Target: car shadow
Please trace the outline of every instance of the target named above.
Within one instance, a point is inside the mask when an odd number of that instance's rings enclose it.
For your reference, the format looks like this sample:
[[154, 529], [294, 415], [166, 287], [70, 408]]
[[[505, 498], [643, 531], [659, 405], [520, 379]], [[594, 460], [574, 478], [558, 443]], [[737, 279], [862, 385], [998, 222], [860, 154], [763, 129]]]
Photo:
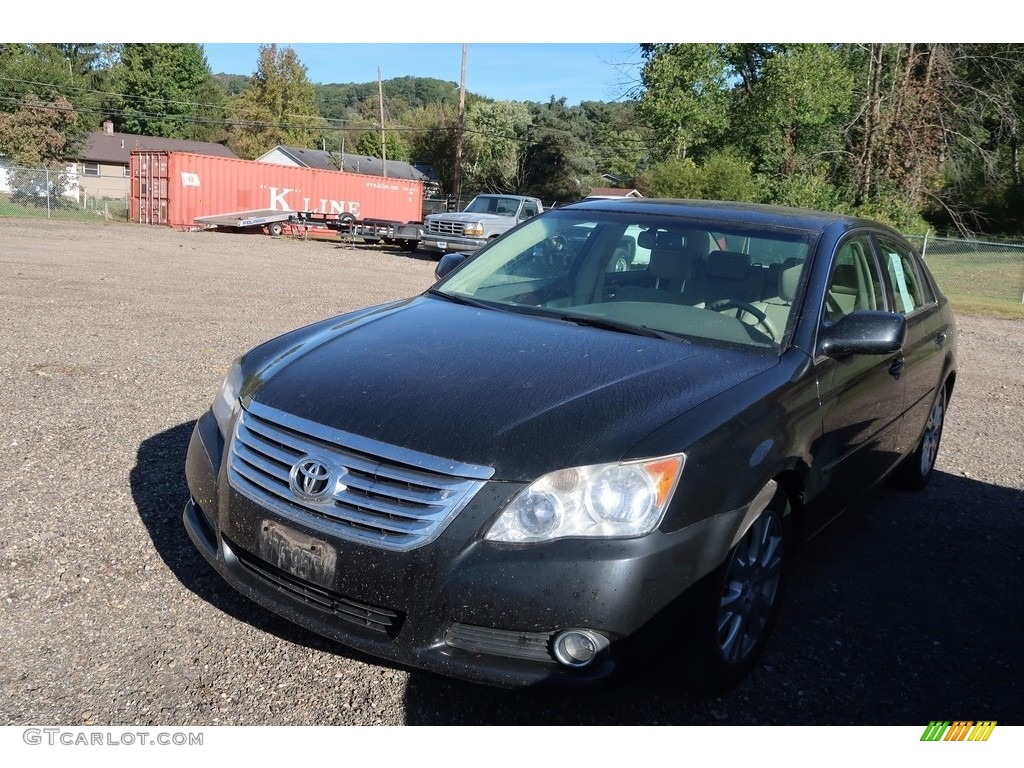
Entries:
[[184, 472], [186, 454], [195, 421], [189, 421], [147, 438], [139, 445], [135, 464], [129, 474], [131, 491], [136, 507], [157, 552], [165, 564], [183, 586], [216, 608], [236, 619], [292, 643], [380, 666], [392, 666], [341, 645], [286, 620], [250, 601], [225, 582], [199, 553], [189, 538], [182, 519], [183, 509], [189, 494]]
[[414, 671], [407, 684], [404, 715], [408, 724], [578, 724], [676, 724], [925, 725], [933, 719], [991, 719], [1003, 724], [1024, 724], [1023, 667], [1019, 643], [1024, 634], [1024, 566], [1019, 543], [1024, 533], [1024, 492], [938, 471], [925, 491], [916, 494], [882, 488], [805, 544], [792, 572], [775, 631], [762, 661], [741, 684], [719, 696], [701, 696], [681, 683], [669, 670], [675, 660], [670, 642], [625, 679], [602, 691], [579, 693], [532, 690], [497, 690]]
[[[671, 638], [625, 678], [597, 691], [571, 692], [532, 689], [506, 690], [477, 685], [418, 671], [409, 674], [404, 697], [404, 722], [414, 725], [515, 724], [519, 725], [794, 724], [923, 725], [934, 719], [991, 719], [1003, 724], [1024, 724], [1023, 665], [1018, 643], [1024, 635], [1024, 562], [1019, 543], [1024, 533], [1024, 492], [938, 471], [926, 490], [917, 494], [883, 489], [833, 523], [804, 547], [791, 576], [776, 628], [764, 658], [747, 679], [721, 696], [699, 696], [669, 672], [676, 659]], [[188, 421], [142, 441], [130, 477], [131, 492], [140, 516], [160, 557], [183, 586], [227, 615], [286, 641], [378, 666], [403, 668], [362, 654], [302, 628], [249, 601], [224, 582], [195, 549], [184, 530], [181, 511], [188, 495], [183, 462], [194, 423]]]

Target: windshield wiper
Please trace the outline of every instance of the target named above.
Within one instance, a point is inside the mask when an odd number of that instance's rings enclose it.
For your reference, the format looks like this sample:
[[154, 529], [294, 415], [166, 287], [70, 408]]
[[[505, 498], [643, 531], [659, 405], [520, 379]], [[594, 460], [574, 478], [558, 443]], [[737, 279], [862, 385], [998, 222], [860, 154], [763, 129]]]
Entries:
[[479, 308], [492, 309], [496, 308], [494, 304], [476, 299], [460, 294], [447, 293], [434, 288], [429, 288], [426, 293], [441, 297], [452, 302], [468, 306]]
[[669, 340], [679, 341], [684, 339], [678, 335], [644, 326], [639, 326], [596, 316], [563, 314], [559, 316], [560, 320], [571, 322], [578, 325], [599, 328], [643, 336]]

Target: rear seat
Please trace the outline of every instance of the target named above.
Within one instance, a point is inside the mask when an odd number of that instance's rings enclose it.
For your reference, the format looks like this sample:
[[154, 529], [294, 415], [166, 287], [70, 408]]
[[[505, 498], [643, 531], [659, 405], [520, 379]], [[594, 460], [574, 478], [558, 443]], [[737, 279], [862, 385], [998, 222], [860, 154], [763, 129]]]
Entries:
[[717, 301], [730, 299], [751, 304], [764, 298], [769, 271], [761, 265], [752, 265], [750, 254], [731, 251], [712, 251], [708, 256], [703, 270], [691, 281], [687, 291], [688, 302], [699, 307], [705, 307]]

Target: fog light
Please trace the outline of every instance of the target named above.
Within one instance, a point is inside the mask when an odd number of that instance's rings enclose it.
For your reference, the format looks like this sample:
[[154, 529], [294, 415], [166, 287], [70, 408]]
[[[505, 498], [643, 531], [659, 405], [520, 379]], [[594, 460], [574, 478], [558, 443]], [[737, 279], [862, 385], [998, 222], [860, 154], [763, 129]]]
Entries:
[[580, 668], [589, 665], [608, 644], [607, 639], [588, 630], [572, 629], [561, 632], [557, 635], [553, 644], [553, 652], [557, 661], [566, 666]]

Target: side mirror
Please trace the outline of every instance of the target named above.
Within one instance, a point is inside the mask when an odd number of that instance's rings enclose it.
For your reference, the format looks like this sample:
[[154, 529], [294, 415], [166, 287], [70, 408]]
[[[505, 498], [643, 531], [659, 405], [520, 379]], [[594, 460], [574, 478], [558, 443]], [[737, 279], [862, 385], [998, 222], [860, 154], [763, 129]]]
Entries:
[[465, 253], [452, 252], [454, 253], [447, 253], [442, 256], [435, 269], [435, 278], [441, 279], [465, 262], [468, 257]]
[[833, 325], [826, 327], [821, 334], [819, 346], [821, 353], [834, 358], [838, 358], [853, 355], [884, 355], [896, 353], [904, 346], [907, 331], [905, 317], [901, 314], [867, 310], [861, 310], [844, 317]]

